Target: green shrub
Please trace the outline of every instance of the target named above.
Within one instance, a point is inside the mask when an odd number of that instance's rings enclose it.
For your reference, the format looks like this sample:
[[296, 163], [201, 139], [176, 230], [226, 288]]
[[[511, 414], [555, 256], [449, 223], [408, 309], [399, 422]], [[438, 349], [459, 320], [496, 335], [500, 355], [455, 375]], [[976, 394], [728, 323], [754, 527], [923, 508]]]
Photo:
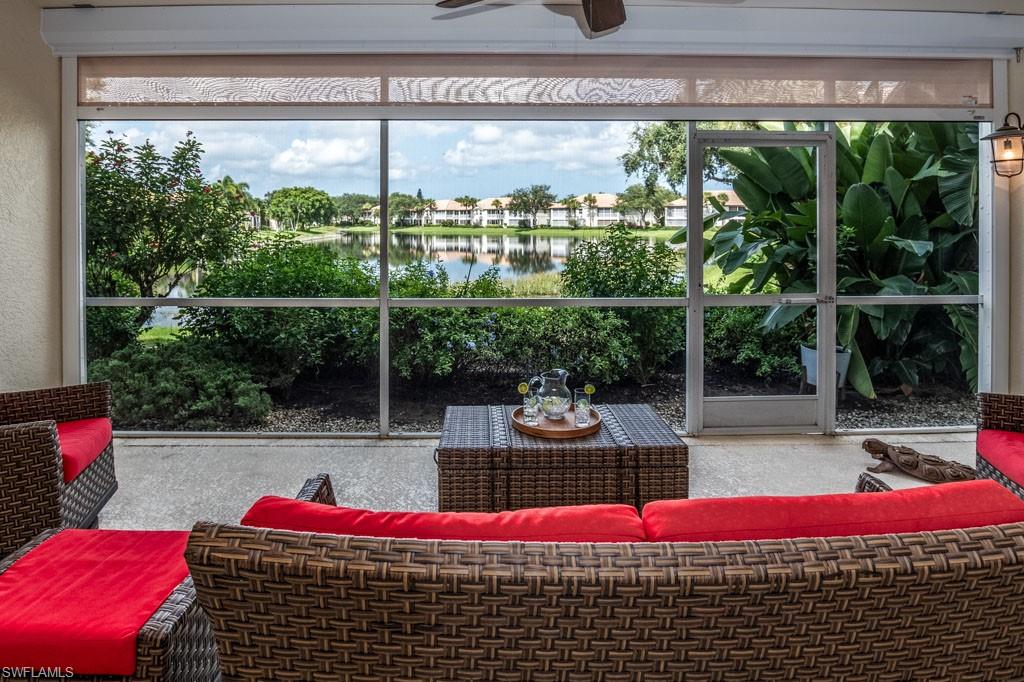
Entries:
[[136, 307], [88, 307], [86, 311], [86, 339], [87, 357], [89, 361], [109, 356], [116, 351], [136, 343], [139, 330], [138, 321], [141, 309]]
[[806, 335], [802, 325], [796, 322], [777, 329], [767, 330], [762, 326], [764, 309], [748, 307], [709, 308], [705, 317], [705, 365], [728, 364], [744, 369], [767, 381], [800, 377], [800, 344], [806, 341]]
[[154, 346], [132, 346], [116, 352], [109, 358], [95, 361], [89, 365], [89, 380], [94, 381], [108, 380], [112, 383], [113, 419], [118, 429], [214, 430], [226, 427], [243, 427], [259, 423], [270, 413], [271, 401], [244, 367], [215, 358], [197, 344], [184, 341], [174, 341]]
[[[685, 295], [685, 286], [680, 275], [678, 255], [664, 243], [651, 244], [645, 239], [633, 236], [628, 228], [619, 224], [611, 228], [604, 239], [597, 241], [585, 241], [573, 248], [562, 273], [564, 295], [571, 297], [677, 297]], [[654, 373], [666, 365], [672, 355], [683, 351], [685, 344], [685, 312], [679, 309], [661, 308], [621, 308], [614, 311], [621, 318], [636, 350], [628, 372], [640, 383], [647, 383]]]
[[[400, 378], [416, 382], [428, 382], [449, 377], [465, 368], [486, 349], [493, 337], [494, 314], [490, 309], [464, 307], [460, 308], [392, 308], [390, 333], [392, 370]], [[431, 298], [486, 298], [507, 296], [507, 289], [501, 284], [497, 269], [491, 268], [475, 280], [452, 283], [442, 265], [429, 266], [421, 261], [397, 270], [391, 275], [390, 284], [392, 296], [402, 298], [414, 297]]]
[[[150, 317], [153, 308], [129, 307], [88, 307], [85, 312], [87, 357], [89, 361], [110, 355], [114, 352], [135, 343], [142, 324]], [[86, 289], [90, 296], [117, 297], [134, 297], [139, 295], [138, 288], [117, 271], [103, 267], [94, 258], [86, 263]]]
[[528, 378], [554, 368], [566, 368], [576, 384], [588, 381], [605, 384], [613, 383], [623, 378], [635, 360], [636, 349], [628, 333], [625, 322], [612, 312], [594, 308], [506, 308], [496, 311], [493, 344], [481, 358], [483, 367], [494, 372]]
[[[345, 367], [360, 370], [367, 368], [377, 356], [377, 310], [358, 308], [189, 308], [182, 312], [183, 327], [196, 338], [204, 340], [222, 356], [249, 366], [256, 377], [277, 393], [286, 393], [300, 372]], [[313, 245], [305, 245], [286, 239], [277, 239], [238, 260], [214, 267], [197, 288], [196, 297], [376, 297], [378, 290], [377, 278], [367, 266], [353, 259], [337, 259], [328, 251]]]

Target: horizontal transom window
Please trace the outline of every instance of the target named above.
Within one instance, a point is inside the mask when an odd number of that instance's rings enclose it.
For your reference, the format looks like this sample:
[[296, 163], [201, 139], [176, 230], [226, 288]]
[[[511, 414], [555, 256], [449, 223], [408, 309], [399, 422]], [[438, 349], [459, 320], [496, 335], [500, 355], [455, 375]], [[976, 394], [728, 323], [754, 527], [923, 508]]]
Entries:
[[754, 106], [969, 107], [992, 108], [992, 61], [968, 59], [853, 58], [474, 54], [470, 55], [348, 55], [97, 57], [79, 59], [79, 103], [85, 105], [110, 106], [149, 105], [412, 105], [688, 106]]

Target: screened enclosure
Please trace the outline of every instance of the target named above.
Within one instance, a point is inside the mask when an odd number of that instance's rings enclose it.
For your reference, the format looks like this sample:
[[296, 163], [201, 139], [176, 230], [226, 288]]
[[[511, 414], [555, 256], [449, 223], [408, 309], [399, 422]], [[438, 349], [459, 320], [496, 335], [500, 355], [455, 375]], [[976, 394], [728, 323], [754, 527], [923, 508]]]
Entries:
[[[514, 402], [516, 384], [555, 366], [570, 370], [570, 383], [594, 383], [597, 401], [650, 403], [680, 432], [795, 431], [959, 426], [971, 423], [984, 343], [980, 330], [979, 264], [986, 219], [978, 137], [985, 125], [940, 113], [993, 107], [991, 60], [648, 57], [608, 58], [334, 56], [83, 58], [77, 60], [84, 340], [83, 372], [123, 386], [117, 427], [124, 430], [398, 433], [436, 432], [447, 405]], [[849, 120], [819, 121], [814, 108], [850, 108]], [[709, 107], [715, 120], [675, 118], [686, 107]], [[729, 107], [758, 110], [758, 118], [730, 119]], [[892, 116], [857, 123], [858, 107]], [[921, 111], [941, 112], [931, 120], [910, 118]]]

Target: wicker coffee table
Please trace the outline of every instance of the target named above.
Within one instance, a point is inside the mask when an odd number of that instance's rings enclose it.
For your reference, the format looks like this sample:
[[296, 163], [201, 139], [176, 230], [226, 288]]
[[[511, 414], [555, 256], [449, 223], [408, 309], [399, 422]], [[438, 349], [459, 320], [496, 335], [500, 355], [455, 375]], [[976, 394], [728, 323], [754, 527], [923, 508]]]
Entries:
[[438, 468], [438, 494], [440, 511], [498, 511], [533, 507], [607, 503], [621, 503], [641, 507], [650, 500], [688, 497], [688, 448], [669, 426], [646, 404], [596, 405], [603, 422], [599, 433], [577, 439], [549, 440], [526, 435], [511, 426], [512, 406], [468, 406], [447, 408], [440, 443], [435, 455]]

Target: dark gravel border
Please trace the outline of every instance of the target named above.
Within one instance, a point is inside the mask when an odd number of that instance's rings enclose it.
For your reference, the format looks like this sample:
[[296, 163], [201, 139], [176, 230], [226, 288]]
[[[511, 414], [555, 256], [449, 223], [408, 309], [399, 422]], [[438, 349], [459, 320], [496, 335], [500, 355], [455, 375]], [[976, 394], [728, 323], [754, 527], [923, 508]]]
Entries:
[[[884, 429], [973, 426], [976, 420], [976, 398], [968, 389], [942, 386], [923, 386], [907, 397], [897, 389], [880, 390], [876, 401], [866, 400], [850, 389], [838, 399], [837, 429]], [[253, 432], [337, 433], [378, 433], [377, 395], [373, 381], [357, 385], [338, 386], [320, 383], [295, 388], [286, 404], [276, 405], [264, 424], [246, 430]], [[444, 408], [447, 404], [467, 404], [466, 397], [474, 404], [513, 403], [516, 399], [512, 381], [481, 380], [421, 387], [415, 391], [398, 385], [393, 387], [390, 406], [391, 418], [390, 431], [394, 433], [432, 433], [440, 431]], [[626, 383], [612, 387], [598, 387], [597, 401], [650, 403], [674, 429], [685, 431], [684, 374], [662, 373], [649, 384]], [[771, 384], [743, 382], [731, 373], [709, 373], [706, 390], [712, 395], [775, 395], [796, 393], [799, 387], [794, 381]]]

